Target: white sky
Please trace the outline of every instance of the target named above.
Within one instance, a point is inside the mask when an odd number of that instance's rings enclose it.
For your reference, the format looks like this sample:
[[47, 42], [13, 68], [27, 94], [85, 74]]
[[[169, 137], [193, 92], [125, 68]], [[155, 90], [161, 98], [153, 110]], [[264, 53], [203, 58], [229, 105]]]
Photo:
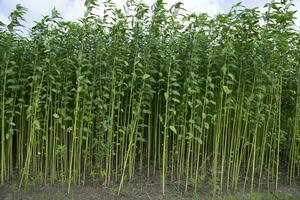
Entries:
[[[0, 0], [0, 21], [7, 23], [9, 14], [15, 8], [16, 4], [20, 4], [28, 9], [27, 13], [25, 16], [26, 21], [25, 26], [28, 28], [34, 25], [34, 21], [39, 21], [43, 15], [47, 15], [51, 13], [52, 8], [55, 7], [61, 14], [65, 19], [74, 21], [79, 18], [83, 16], [84, 12], [84, 0]], [[184, 8], [189, 12], [205, 12], [212, 16], [218, 13], [222, 13], [226, 12], [230, 9], [231, 5], [238, 2], [243, 0], [181, 0], [184, 4]], [[271, 0], [244, 0], [242, 3], [248, 7], [262, 7], [265, 3]], [[126, 0], [112, 0], [117, 6], [121, 7], [125, 4]], [[300, 10], [300, 0], [294, 0], [295, 10]], [[173, 5], [175, 3], [179, 0], [165, 0], [169, 5]], [[146, 4], [152, 5], [155, 0], [143, 0]], [[296, 22], [298, 27], [300, 24], [300, 13], [295, 14], [299, 18]], [[104, 1], [98, 0], [99, 4]]]

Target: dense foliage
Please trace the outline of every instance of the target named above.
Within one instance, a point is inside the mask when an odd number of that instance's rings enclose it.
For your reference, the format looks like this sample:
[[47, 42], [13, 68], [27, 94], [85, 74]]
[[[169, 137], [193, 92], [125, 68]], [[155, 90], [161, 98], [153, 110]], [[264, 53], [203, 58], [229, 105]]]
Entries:
[[300, 169], [300, 51], [299, 47], [300, 35], [294, 25], [294, 12], [289, 0], [266, 4], [266, 12], [245, 8], [240, 4], [235, 5], [230, 12], [212, 18], [205, 14], [195, 14], [183, 15], [180, 2], [169, 8], [160, 0], [151, 8], [144, 4], [129, 0], [125, 11], [116, 8], [110, 0], [106, 0], [104, 14], [98, 15], [94, 8], [98, 7], [96, 0], [87, 0], [85, 17], [76, 22], [64, 21], [55, 9], [32, 28], [28, 36], [22, 36], [19, 32], [26, 9], [19, 5], [11, 14], [9, 24], [0, 23], [0, 101], [1, 161], [0, 169], [1, 185], [17, 177], [20, 187], [35, 180], [44, 184], [59, 182], [71, 184], [84, 184], [88, 181], [103, 183], [108, 186], [118, 182], [120, 191], [124, 183], [138, 174], [145, 174], [149, 177], [157, 175], [161, 176], [162, 192], [165, 192], [166, 182], [171, 181], [179, 185], [186, 191], [199, 189], [208, 182], [213, 192], [242, 190], [249, 187], [251, 191], [263, 187], [275, 189], [282, 183], [299, 181]]

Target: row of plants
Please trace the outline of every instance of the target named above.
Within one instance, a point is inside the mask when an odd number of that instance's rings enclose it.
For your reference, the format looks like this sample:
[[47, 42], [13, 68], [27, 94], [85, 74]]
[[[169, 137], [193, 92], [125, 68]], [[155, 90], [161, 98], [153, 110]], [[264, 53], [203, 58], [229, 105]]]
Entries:
[[119, 184], [119, 193], [126, 182], [138, 175], [160, 176], [163, 194], [169, 181], [176, 184], [185, 191], [199, 191], [208, 183], [213, 193], [246, 190], [251, 191], [267, 187], [275, 190], [283, 183], [293, 184], [300, 178], [300, 67], [299, 32], [296, 28], [292, 1], [283, 0], [266, 4], [266, 12], [261, 12], [258, 8], [248, 9], [237, 3], [228, 13], [211, 17], [202, 13], [185, 14], [180, 2], [168, 8], [162, 0], [158, 0], [152, 7], [129, 0], [125, 10], [118, 9], [110, 0], [104, 1], [105, 13], [97, 14], [97, 0], [85, 0], [86, 15], [77, 22], [65, 21], [55, 9], [32, 27], [27, 35], [21, 34], [23, 17], [27, 10], [19, 4], [12, 13], [8, 24], [0, 23], [0, 64], [1, 160], [0, 171], [1, 185], [17, 178], [20, 188], [25, 185], [35, 176], [41, 184], [53, 184], [59, 181], [67, 183], [69, 193], [72, 184], [83, 185], [90, 181], [110, 185]]

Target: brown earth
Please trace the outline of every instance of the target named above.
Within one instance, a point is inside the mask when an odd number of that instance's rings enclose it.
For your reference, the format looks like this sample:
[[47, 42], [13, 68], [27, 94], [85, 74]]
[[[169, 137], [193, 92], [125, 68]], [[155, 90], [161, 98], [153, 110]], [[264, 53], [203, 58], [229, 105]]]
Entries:
[[[165, 195], [162, 195], [159, 176], [148, 180], [146, 177], [138, 177], [126, 183], [120, 195], [117, 195], [118, 189], [118, 185], [108, 187], [98, 184], [87, 184], [84, 186], [73, 186], [70, 194], [67, 194], [67, 186], [65, 185], [58, 184], [50, 186], [32, 186], [26, 189], [19, 191], [17, 190], [15, 185], [13, 184], [0, 188], [0, 200], [158, 200], [162, 199], [169, 200], [179, 200], [184, 199], [188, 200], [197, 199], [227, 199], [228, 196], [233, 197], [228, 199], [251, 199], [249, 194], [224, 194], [217, 197], [213, 196], [209, 193], [208, 184], [203, 184], [203, 190], [196, 193], [194, 193], [192, 187], [190, 192], [183, 193], [183, 188], [178, 188], [176, 183], [169, 182], [167, 185], [167, 190]], [[293, 199], [297, 200], [300, 199], [300, 185], [295, 185], [291, 186], [282, 184], [276, 193], [264, 189], [264, 191], [259, 191], [260, 198], [252, 198], [255, 199]], [[183, 181], [182, 185], [184, 185]]]

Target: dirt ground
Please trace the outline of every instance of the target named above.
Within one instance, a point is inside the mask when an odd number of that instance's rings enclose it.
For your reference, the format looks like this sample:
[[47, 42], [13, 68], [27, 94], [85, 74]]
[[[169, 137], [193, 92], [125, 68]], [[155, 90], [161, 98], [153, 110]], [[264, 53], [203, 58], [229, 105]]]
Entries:
[[205, 199], [213, 200], [214, 199], [249, 199], [253, 200], [266, 199], [282, 200], [287, 199], [291, 199], [300, 200], [300, 186], [296, 185], [292, 186], [286, 185], [281, 186], [276, 193], [267, 190], [256, 192], [255, 195], [245, 194], [225, 194], [217, 196], [212, 196], [207, 188], [207, 184], [203, 184], [203, 191], [199, 191], [195, 194], [192, 189], [188, 193], [183, 193], [183, 188], [178, 188], [176, 184], [168, 182], [167, 187], [166, 195], [162, 195], [161, 191], [161, 187], [159, 179], [150, 180], [144, 177], [138, 177], [126, 183], [120, 195], [117, 195], [118, 185], [113, 186], [109, 188], [98, 184], [88, 184], [84, 186], [73, 186], [70, 194], [67, 194], [67, 186], [65, 185], [58, 184], [50, 186], [39, 186], [31, 187], [18, 191], [15, 185], [13, 184], [0, 188], [0, 200], [179, 200], [184, 199], [188, 200]]

